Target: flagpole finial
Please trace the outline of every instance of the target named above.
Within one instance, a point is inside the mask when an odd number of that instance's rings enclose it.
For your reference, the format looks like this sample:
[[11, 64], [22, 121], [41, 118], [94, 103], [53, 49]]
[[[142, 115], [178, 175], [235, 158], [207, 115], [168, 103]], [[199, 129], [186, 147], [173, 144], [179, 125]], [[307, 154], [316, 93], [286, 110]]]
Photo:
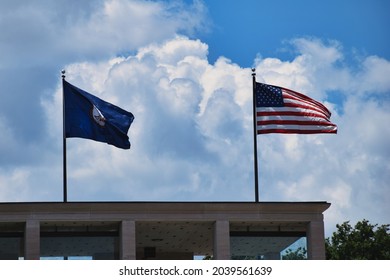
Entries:
[[65, 79], [66, 70], [65, 72], [64, 68], [61, 72], [62, 76], [62, 79]]
[[252, 69], [252, 76], [255, 76], [256, 74], [256, 68], [252, 68], [251, 71]]

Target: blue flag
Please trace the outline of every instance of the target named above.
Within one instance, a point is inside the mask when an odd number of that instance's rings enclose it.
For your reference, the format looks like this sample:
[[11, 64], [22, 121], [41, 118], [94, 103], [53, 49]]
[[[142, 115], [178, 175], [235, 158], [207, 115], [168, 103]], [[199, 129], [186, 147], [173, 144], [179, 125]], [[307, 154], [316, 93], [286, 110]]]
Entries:
[[124, 149], [130, 149], [130, 143], [127, 133], [134, 119], [133, 114], [122, 109], [82, 90], [63, 80], [64, 102], [64, 111], [65, 133], [66, 138], [76, 137], [89, 139], [109, 144]]

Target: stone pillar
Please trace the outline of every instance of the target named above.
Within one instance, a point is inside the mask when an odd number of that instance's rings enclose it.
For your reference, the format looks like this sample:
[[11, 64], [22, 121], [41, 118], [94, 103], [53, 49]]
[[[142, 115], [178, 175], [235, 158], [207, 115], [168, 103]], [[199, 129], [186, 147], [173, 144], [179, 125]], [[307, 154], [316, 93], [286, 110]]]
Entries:
[[325, 260], [325, 245], [324, 228], [324, 224], [323, 220], [318, 220], [314, 221], [311, 221], [308, 226], [307, 231], [307, 247], [308, 259], [317, 260]]
[[27, 260], [39, 260], [40, 258], [40, 222], [37, 220], [27, 220], [25, 225], [24, 246], [24, 259]]
[[219, 260], [227, 260], [231, 259], [230, 250], [230, 234], [229, 221], [225, 220], [217, 220], [214, 225], [214, 244], [213, 253], [214, 259]]
[[119, 258], [125, 260], [135, 260], [136, 258], [136, 240], [135, 221], [133, 221], [125, 220], [121, 222], [120, 231], [120, 239]]

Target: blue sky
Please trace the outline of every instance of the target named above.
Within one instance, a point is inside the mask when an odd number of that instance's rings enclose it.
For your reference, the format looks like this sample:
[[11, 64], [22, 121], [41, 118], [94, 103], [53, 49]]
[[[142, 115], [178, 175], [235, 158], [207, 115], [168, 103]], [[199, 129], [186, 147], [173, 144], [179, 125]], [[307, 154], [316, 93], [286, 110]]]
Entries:
[[390, 40], [388, 34], [390, 3], [386, 1], [258, 1], [178, 1], [107, 0], [91, 1], [0, 1], [0, 124], [0, 201], [62, 201], [62, 135], [60, 70], [66, 68], [69, 82], [133, 113], [135, 120], [129, 132], [132, 149], [125, 151], [104, 144], [82, 139], [68, 139], [68, 201], [254, 201], [251, 83], [251, 67], [257, 68], [257, 80], [290, 88], [308, 95], [324, 103], [332, 112], [332, 121], [340, 127], [338, 135], [258, 135], [260, 194], [261, 201], [327, 201], [333, 204], [325, 214], [327, 236], [335, 229], [336, 223], [366, 219], [379, 224], [389, 223], [390, 203], [389, 127], [390, 77]]
[[222, 55], [245, 67], [251, 67], [254, 58], [258, 53], [264, 56], [275, 56], [286, 59], [290, 59], [294, 56], [289, 48], [285, 46], [285, 41], [297, 37], [316, 37], [328, 40], [335, 40], [340, 41], [347, 52], [357, 52], [363, 54], [374, 54], [388, 58], [390, 54], [389, 47], [389, 37], [385, 27], [388, 26], [390, 20], [386, 14], [390, 7], [390, 2], [381, 0], [369, 1], [365, 0], [349, 1], [339, 1], [333, 0], [321, 2], [306, 0], [289, 1], [281, 0], [272, 1], [252, 0], [239, 1], [233, 0], [225, 1], [206, 1], [213, 27], [211, 33], [199, 36], [209, 44], [209, 58], [211, 62]]

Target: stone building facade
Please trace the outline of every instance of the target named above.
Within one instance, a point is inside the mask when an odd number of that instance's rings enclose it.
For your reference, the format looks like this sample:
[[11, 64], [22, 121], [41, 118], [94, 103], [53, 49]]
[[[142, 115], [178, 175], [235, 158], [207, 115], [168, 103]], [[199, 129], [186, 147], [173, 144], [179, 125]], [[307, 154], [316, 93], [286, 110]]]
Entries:
[[0, 259], [44, 259], [48, 258], [73, 259], [193, 259], [197, 257], [209, 256], [215, 259], [237, 259], [249, 257], [259, 259], [281, 259], [281, 252], [293, 244], [306, 247], [308, 259], [325, 259], [324, 230], [324, 219], [323, 212], [331, 206], [326, 202], [152, 202], [33, 202], [31, 203], [0, 203]]

